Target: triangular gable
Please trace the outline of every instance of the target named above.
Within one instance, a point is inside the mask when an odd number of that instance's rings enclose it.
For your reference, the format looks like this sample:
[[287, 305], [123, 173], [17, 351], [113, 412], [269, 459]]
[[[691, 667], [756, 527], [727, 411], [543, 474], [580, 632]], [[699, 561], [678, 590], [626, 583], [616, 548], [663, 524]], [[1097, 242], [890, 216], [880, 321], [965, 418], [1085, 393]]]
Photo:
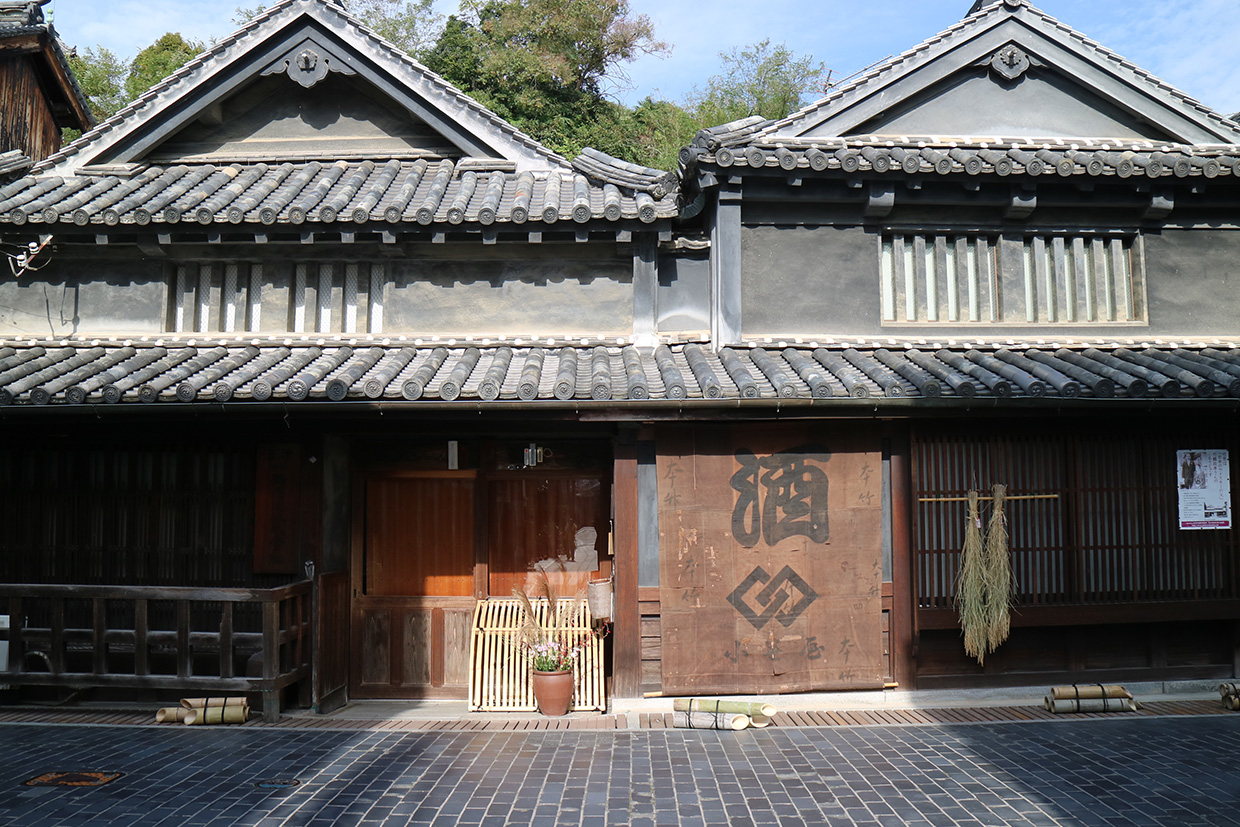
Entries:
[[942, 136], [1023, 140], [1066, 138], [1108, 138], [1196, 144], [1240, 144], [1240, 127], [1021, 0], [992, 0], [946, 31], [885, 62], [821, 100], [764, 129], [758, 139], [843, 137], [853, 135]]
[[461, 157], [489, 159], [518, 170], [568, 169], [568, 162], [370, 32], [330, 0], [282, 0], [151, 89], [120, 112], [34, 169], [68, 174], [83, 166], [177, 159], [268, 160], [320, 157]]

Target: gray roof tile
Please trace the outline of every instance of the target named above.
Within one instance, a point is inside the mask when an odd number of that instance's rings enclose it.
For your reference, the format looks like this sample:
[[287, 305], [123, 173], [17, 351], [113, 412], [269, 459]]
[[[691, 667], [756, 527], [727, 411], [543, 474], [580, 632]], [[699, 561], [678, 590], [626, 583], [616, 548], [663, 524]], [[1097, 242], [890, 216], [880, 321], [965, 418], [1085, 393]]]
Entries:
[[0, 347], [0, 405], [22, 408], [46, 405], [175, 404], [328, 401], [346, 406], [371, 400], [469, 404], [539, 403], [550, 407], [588, 403], [637, 402], [652, 405], [711, 402], [859, 399], [934, 402], [978, 398], [1092, 401], [1156, 397], [1179, 399], [1240, 399], [1240, 347], [1177, 344], [1052, 347], [1025, 344], [900, 347], [876, 344], [723, 348], [718, 354], [699, 344], [660, 346], [651, 353], [623, 344], [548, 347], [512, 345], [429, 347], [391, 342], [299, 344], [254, 341], [248, 343], [12, 342]]

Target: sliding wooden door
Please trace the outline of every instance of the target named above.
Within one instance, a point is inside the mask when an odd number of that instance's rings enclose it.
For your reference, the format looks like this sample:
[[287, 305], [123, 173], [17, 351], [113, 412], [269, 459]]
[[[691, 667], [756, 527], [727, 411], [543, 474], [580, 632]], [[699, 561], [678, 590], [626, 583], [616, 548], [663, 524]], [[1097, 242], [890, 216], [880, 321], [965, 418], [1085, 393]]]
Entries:
[[469, 638], [474, 599], [476, 551], [475, 518], [476, 479], [473, 471], [378, 473], [360, 479], [357, 488], [355, 531], [352, 573], [353, 592], [351, 670], [351, 697], [358, 698], [464, 697], [467, 689]]

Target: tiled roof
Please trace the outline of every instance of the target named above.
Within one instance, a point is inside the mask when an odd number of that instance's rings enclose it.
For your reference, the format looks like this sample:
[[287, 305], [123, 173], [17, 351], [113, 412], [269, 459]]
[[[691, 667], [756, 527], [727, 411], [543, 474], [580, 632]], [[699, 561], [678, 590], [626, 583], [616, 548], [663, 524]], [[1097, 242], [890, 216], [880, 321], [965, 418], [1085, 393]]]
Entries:
[[1144, 141], [999, 142], [935, 137], [904, 136], [894, 141], [885, 135], [826, 139], [742, 139], [738, 143], [709, 149], [699, 147], [694, 155], [682, 155], [689, 165], [713, 162], [721, 167], [796, 170], [893, 173], [980, 174], [1047, 176], [1101, 176], [1161, 178], [1210, 178], [1240, 175], [1240, 146], [1163, 144]]
[[66, 163], [78, 163], [77, 156], [97, 143], [105, 143], [127, 129], [134, 128], [172, 103], [181, 93], [194, 88], [211, 73], [225, 68], [241, 46], [248, 46], [249, 38], [267, 27], [273, 30], [303, 13], [323, 18], [332, 28], [356, 38], [373, 59], [391, 64], [408, 86], [422, 90], [438, 103], [478, 121], [494, 134], [538, 158], [550, 168], [568, 169], [567, 161], [487, 108], [371, 31], [331, 0], [281, 0], [256, 15], [236, 31], [218, 41], [93, 129], [36, 165], [34, 172], [42, 172]]
[[0, 223], [65, 225], [240, 224], [364, 223], [370, 221], [428, 224], [558, 222], [635, 219], [647, 223], [677, 215], [676, 193], [667, 191], [657, 200], [649, 192], [590, 182], [584, 175], [569, 172], [525, 173], [481, 169], [469, 161], [353, 161], [223, 165], [187, 164], [100, 170], [107, 173], [70, 176], [28, 176], [0, 189]]
[[50, 23], [45, 21], [40, 0], [0, 0], [0, 40], [4, 40], [29, 35], [45, 37], [58, 64], [66, 84], [63, 90], [66, 95], [72, 96], [75, 106], [83, 120], [71, 122], [75, 127], [88, 128], [94, 123], [89, 104], [70, 66], [62, 43]]
[[1058, 404], [1085, 404], [1098, 400], [1153, 399], [1240, 399], [1240, 350], [1235, 343], [1100, 343], [983, 345], [928, 343], [779, 343], [713, 351], [700, 344], [662, 345], [650, 351], [615, 342], [600, 344], [461, 343], [383, 340], [167, 340], [157, 341], [24, 341], [0, 343], [0, 405], [15, 407], [147, 404], [180, 404], [331, 401], [488, 404], [535, 403], [549, 408], [632, 401], [652, 406], [754, 401], [782, 405], [795, 401], [869, 400], [869, 404], [889, 404], [899, 399], [1009, 402], [1040, 399]]
[[1213, 123], [1217, 129], [1229, 134], [1240, 134], [1240, 124], [1223, 116], [1181, 91], [1023, 0], [993, 0], [947, 29], [904, 52], [893, 56], [866, 70], [854, 79], [834, 89], [825, 97], [781, 120], [771, 122], [761, 129], [758, 139], [796, 131], [799, 124], [819, 119], [839, 106], [868, 95], [884, 82], [904, 71], [908, 64], [933, 52], [949, 49], [975, 31], [988, 25], [991, 19], [1016, 13], [1027, 14], [1045, 27], [1070, 40], [1080, 52], [1090, 56], [1113, 72], [1142, 85], [1174, 106]]

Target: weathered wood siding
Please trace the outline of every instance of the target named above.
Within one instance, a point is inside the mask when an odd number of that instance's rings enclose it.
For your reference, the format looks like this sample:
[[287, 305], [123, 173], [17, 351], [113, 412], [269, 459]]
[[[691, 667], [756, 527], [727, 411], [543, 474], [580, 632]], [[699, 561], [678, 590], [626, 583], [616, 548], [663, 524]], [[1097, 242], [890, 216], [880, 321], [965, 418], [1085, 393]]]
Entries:
[[29, 57], [18, 56], [0, 59], [0, 101], [4, 102], [0, 109], [0, 151], [20, 149], [36, 163], [60, 148], [60, 132]]
[[[1183, 420], [1152, 419], [1121, 425], [1059, 420], [1052, 429], [1026, 420], [993, 425], [915, 427], [913, 443], [913, 587], [919, 633], [917, 673], [919, 686], [986, 676], [990, 679], [1042, 673], [1125, 670], [1133, 676], [1184, 667], [1177, 675], [1215, 676], [1232, 672], [1240, 603], [1240, 544], [1237, 530], [1180, 530], [1178, 526], [1176, 450], [1226, 448], [1232, 459], [1233, 502], [1240, 445], [1231, 426], [1221, 421], [1198, 421], [1186, 429]], [[996, 483], [1007, 484], [1009, 495], [1045, 495], [1045, 499], [1010, 500], [1005, 508], [1016, 583], [1012, 638], [986, 659], [984, 670], [964, 655], [953, 601], [964, 530], [965, 502], [941, 502]]]

